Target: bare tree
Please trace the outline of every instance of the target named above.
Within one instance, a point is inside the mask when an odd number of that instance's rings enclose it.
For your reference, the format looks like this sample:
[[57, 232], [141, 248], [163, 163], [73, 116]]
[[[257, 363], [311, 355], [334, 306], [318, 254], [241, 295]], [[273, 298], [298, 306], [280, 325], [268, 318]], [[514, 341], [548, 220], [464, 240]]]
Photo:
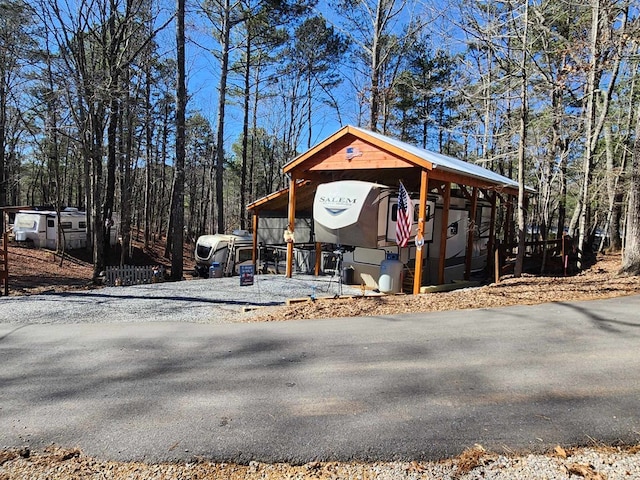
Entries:
[[[627, 40], [627, 27], [628, 5], [619, 5], [615, 3], [609, 6], [610, 10], [601, 12], [600, 0], [591, 0], [591, 34], [587, 82], [585, 86], [586, 105], [584, 117], [584, 147], [582, 172], [583, 176], [580, 200], [578, 252], [578, 268], [584, 268], [586, 249], [590, 248], [587, 232], [588, 228], [589, 194], [595, 152], [608, 115], [612, 96], [617, 81], [624, 50]], [[609, 45], [604, 45], [601, 31], [603, 24], [609, 28], [607, 38], [618, 39]], [[606, 75], [608, 82], [603, 85], [601, 81], [603, 76], [603, 66], [611, 65]], [[620, 25], [615, 33], [615, 25]]]
[[177, 76], [176, 107], [176, 154], [174, 170], [174, 180], [172, 192], [172, 208], [171, 212], [172, 226], [171, 276], [173, 280], [181, 280], [183, 275], [184, 215], [184, 188], [185, 174], [184, 170], [185, 160], [185, 115], [187, 98], [186, 87], [185, 58], [185, 0], [177, 0], [176, 17]]
[[635, 132], [635, 140], [633, 150], [627, 212], [625, 241], [622, 264], [620, 272], [629, 275], [640, 275], [640, 109], [637, 109], [636, 125]]
[[385, 101], [399, 70], [399, 63], [407, 52], [414, 47], [414, 41], [425, 24], [413, 13], [409, 14], [413, 19], [407, 26], [402, 26], [403, 15], [412, 10], [412, 3], [408, 0], [342, 0], [337, 3], [337, 11], [349, 22], [341, 29], [356, 48], [355, 59], [362, 63], [360, 73], [368, 78], [367, 92], [363, 91], [359, 92], [361, 98], [368, 98], [369, 114], [368, 127], [374, 131], [380, 130], [379, 122], [385, 118]]
[[[21, 0], [0, 0], [0, 206], [6, 205], [9, 196], [10, 186], [10, 143], [9, 138], [16, 132], [17, 123], [11, 121], [11, 111], [13, 110], [15, 117], [15, 100], [21, 96], [18, 86], [23, 80], [22, 68], [28, 63], [35, 49], [35, 43], [31, 36], [30, 30], [34, 24], [33, 13], [28, 4]], [[4, 231], [4, 215], [0, 220], [0, 232]]]
[[527, 76], [529, 19], [528, 20], [529, 2], [525, 2], [522, 23], [522, 48], [520, 69], [521, 81], [521, 86], [520, 101], [521, 105], [520, 122], [520, 135], [518, 147], [518, 181], [519, 187], [517, 211], [518, 227], [518, 249], [514, 273], [514, 277], [520, 277], [522, 273], [523, 269], [525, 250], [526, 219], [525, 210], [525, 153], [527, 142], [528, 114], [528, 95], [527, 91], [528, 87]]

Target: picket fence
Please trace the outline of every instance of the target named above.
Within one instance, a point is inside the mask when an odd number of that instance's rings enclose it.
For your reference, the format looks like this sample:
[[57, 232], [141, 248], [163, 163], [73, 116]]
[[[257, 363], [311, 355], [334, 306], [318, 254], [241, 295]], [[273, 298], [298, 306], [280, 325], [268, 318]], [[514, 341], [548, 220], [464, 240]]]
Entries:
[[160, 282], [164, 279], [165, 269], [163, 266], [143, 266], [126, 265], [122, 266], [112, 266], [106, 267], [105, 274], [105, 285], [110, 286], [127, 286]]

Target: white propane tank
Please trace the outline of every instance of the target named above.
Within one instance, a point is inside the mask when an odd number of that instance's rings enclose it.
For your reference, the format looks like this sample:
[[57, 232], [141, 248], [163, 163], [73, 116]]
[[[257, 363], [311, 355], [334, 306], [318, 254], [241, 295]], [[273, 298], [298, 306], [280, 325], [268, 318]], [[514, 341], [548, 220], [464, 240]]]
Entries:
[[380, 270], [380, 277], [378, 283], [379, 291], [383, 293], [399, 293], [401, 289], [403, 265], [396, 254], [387, 254], [387, 258], [381, 263]]

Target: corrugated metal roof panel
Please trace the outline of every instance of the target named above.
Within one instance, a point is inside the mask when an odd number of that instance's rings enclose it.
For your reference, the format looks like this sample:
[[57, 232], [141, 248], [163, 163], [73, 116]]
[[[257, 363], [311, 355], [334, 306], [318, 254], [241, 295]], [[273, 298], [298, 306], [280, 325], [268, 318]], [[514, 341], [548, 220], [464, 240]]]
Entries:
[[[351, 126], [350, 129], [359, 131], [363, 134], [373, 137], [381, 141], [407, 152], [432, 164], [434, 169], [440, 169], [479, 179], [485, 180], [498, 185], [502, 185], [518, 189], [518, 182], [476, 164], [471, 163], [452, 157], [426, 150], [387, 136], [360, 128]], [[533, 190], [528, 188], [529, 191]]]

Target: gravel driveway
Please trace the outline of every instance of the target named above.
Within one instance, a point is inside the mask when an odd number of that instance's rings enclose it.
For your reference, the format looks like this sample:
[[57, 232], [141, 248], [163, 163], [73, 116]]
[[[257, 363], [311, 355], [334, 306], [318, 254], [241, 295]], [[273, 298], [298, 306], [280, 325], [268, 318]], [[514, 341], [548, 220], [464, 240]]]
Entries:
[[2, 297], [0, 301], [0, 323], [83, 323], [161, 321], [209, 323], [229, 323], [239, 322], [251, 315], [252, 308], [284, 305], [288, 299], [308, 297], [314, 295], [319, 298], [337, 295], [363, 295], [359, 286], [340, 285], [338, 277], [299, 275], [289, 278], [279, 275], [258, 275], [252, 286], [240, 286], [238, 277], [193, 280], [121, 287], [109, 287], [86, 291], [74, 291], [28, 296]]

